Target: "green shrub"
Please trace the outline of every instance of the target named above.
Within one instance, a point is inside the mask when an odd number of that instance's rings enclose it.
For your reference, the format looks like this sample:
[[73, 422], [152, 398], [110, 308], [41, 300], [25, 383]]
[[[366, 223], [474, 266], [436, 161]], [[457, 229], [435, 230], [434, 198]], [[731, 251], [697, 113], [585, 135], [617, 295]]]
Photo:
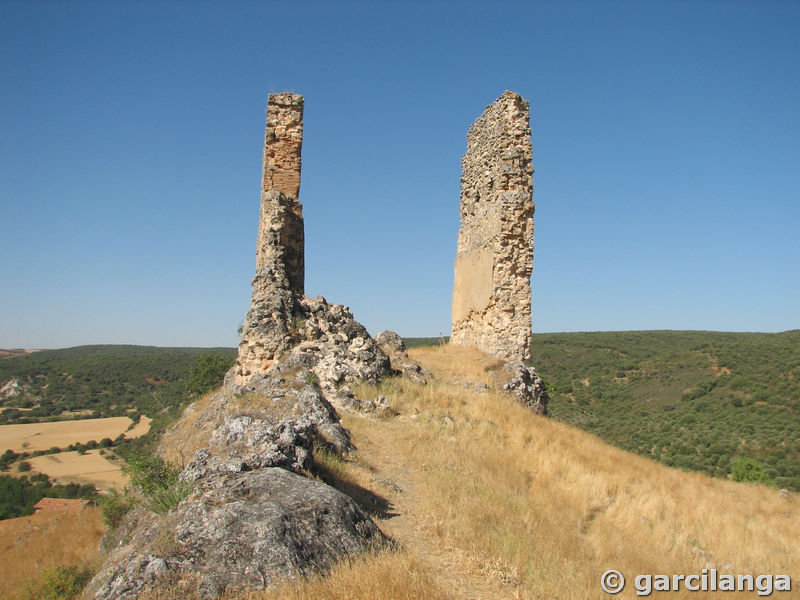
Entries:
[[112, 489], [111, 494], [104, 499], [101, 510], [104, 521], [109, 527], [116, 528], [120, 523], [125, 515], [130, 511], [134, 504], [132, 500], [121, 494], [116, 489]]
[[92, 576], [92, 571], [87, 567], [78, 565], [60, 566], [42, 571], [38, 581], [27, 586], [25, 600], [71, 600], [78, 597], [83, 588]]
[[233, 361], [218, 353], [202, 353], [198, 357], [191, 369], [191, 373], [187, 383], [187, 389], [194, 394], [201, 395], [221, 385], [226, 373], [232, 365]]
[[26, 461], [18, 462], [17, 469], [20, 472], [29, 472], [32, 468], [30, 463]]
[[179, 480], [180, 469], [174, 468], [159, 457], [139, 454], [134, 454], [128, 457], [128, 464], [122, 467], [122, 471], [128, 474], [132, 485], [140, 489], [142, 496], [142, 503], [149, 509], [159, 514], [165, 514], [187, 496], [191, 490], [191, 484]]
[[731, 472], [734, 481], [743, 482], [756, 482], [766, 484], [772, 484], [773, 480], [766, 471], [761, 463], [752, 458], [746, 457], [740, 457], [733, 460], [731, 464]]

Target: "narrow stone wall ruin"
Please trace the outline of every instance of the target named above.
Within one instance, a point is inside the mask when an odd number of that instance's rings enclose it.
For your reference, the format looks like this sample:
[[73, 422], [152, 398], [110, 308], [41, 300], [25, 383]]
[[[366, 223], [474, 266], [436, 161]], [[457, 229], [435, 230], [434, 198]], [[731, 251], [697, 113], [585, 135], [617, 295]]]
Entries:
[[270, 95], [268, 100], [256, 266], [250, 307], [242, 330], [237, 360], [230, 374], [232, 382], [238, 386], [248, 386], [261, 376], [290, 364], [312, 370], [318, 383], [334, 401], [344, 397], [351, 401], [352, 391], [339, 389], [344, 383], [361, 379], [376, 381], [390, 371], [390, 360], [380, 349], [363, 326], [356, 321], [347, 307], [328, 303], [322, 296], [313, 299], [305, 297], [303, 206], [299, 201], [304, 98], [299, 94], [282, 93]]
[[[304, 98], [300, 94], [281, 93], [269, 95], [262, 169], [262, 202], [257, 249], [257, 271], [280, 262], [284, 267], [288, 286], [292, 291], [302, 297], [304, 293], [304, 233], [302, 205], [299, 201], [299, 194], [301, 175], [301, 155], [303, 136], [303, 120]], [[277, 195], [269, 193], [279, 191], [286, 199], [279, 199]], [[276, 251], [280, 251], [281, 256], [276, 256]]]
[[303, 137], [303, 121], [304, 99], [302, 95], [285, 92], [284, 93], [270, 94], [268, 98], [267, 119], [263, 160], [263, 173], [262, 192], [277, 190], [296, 200], [299, 198], [301, 171], [301, 153]]
[[460, 226], [455, 272], [452, 313], [451, 344], [475, 347], [495, 357], [506, 360], [528, 359], [532, 332], [530, 279], [533, 265], [533, 171], [529, 103], [517, 93], [506, 91], [499, 99], [486, 108], [482, 116], [473, 123], [467, 135], [467, 150], [462, 159]]
[[265, 372], [276, 356], [290, 347], [293, 317], [299, 300], [304, 296], [304, 227], [301, 204], [298, 199], [300, 185], [304, 98], [297, 93], [269, 94], [262, 171], [261, 205], [257, 245], [256, 274], [253, 283], [251, 305], [242, 332], [237, 361], [234, 370], [234, 380], [241, 383], [253, 373]]

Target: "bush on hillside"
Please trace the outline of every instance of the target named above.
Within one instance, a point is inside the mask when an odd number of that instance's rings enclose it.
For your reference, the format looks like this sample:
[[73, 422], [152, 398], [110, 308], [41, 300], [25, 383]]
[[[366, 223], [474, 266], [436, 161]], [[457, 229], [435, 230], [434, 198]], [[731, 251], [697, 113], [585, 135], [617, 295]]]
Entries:
[[755, 482], [769, 485], [773, 483], [772, 479], [766, 471], [761, 463], [752, 458], [746, 457], [739, 457], [732, 461], [731, 466], [731, 471], [733, 480], [739, 482]]
[[60, 566], [42, 571], [38, 581], [27, 586], [25, 600], [71, 600], [78, 597], [83, 588], [93, 575], [91, 570], [87, 567], [78, 565]]
[[187, 383], [187, 389], [194, 394], [201, 395], [221, 385], [225, 375], [232, 365], [233, 361], [218, 353], [202, 353], [197, 359], [191, 369], [191, 373]]
[[180, 469], [173, 467], [157, 456], [152, 456], [141, 454], [132, 454], [127, 458], [128, 464], [122, 467], [122, 471], [128, 474], [132, 485], [136, 487], [141, 491], [143, 504], [149, 509], [159, 514], [165, 514], [191, 492], [191, 485], [179, 479]]

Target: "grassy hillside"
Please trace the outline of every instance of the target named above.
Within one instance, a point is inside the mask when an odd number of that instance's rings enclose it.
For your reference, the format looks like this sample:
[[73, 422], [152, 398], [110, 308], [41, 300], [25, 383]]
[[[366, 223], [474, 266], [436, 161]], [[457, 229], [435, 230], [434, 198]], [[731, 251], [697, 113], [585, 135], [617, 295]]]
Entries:
[[755, 459], [764, 466], [768, 476], [779, 487], [800, 490], [800, 329], [777, 334], [704, 332], [700, 331], [650, 331], [536, 334], [532, 346], [532, 360], [550, 388], [550, 416], [596, 434], [613, 445], [653, 458], [665, 464], [725, 477], [743, 456]]
[[100, 508], [88, 507], [79, 512], [42, 513], [0, 522], [0, 598], [11, 600], [38, 600], [70, 598], [63, 585], [66, 578], [58, 575], [64, 572], [91, 572], [99, 567], [97, 547], [104, 530]]
[[[530, 361], [547, 383], [550, 394], [550, 416], [595, 434], [618, 447], [652, 458], [670, 466], [705, 472], [718, 477], [729, 477], [733, 468], [747, 466], [746, 459], [752, 459], [764, 468], [764, 480], [784, 488], [800, 491], [800, 329], [776, 334], [693, 331], [643, 331], [534, 334]], [[412, 348], [441, 344], [440, 338], [412, 338], [406, 342]]]
[[138, 413], [154, 416], [168, 407], [178, 405], [186, 394], [186, 382], [199, 355], [209, 352], [221, 354], [233, 362], [236, 350], [229, 348], [166, 348], [142, 346], [99, 345], [78, 347], [56, 350], [44, 350], [29, 354], [0, 359], [0, 387], [13, 383], [0, 398], [0, 424], [28, 423], [44, 419], [65, 419], [82, 417], [104, 417], [130, 415], [130, 410], [135, 409]]
[[[437, 378], [426, 386], [392, 377], [378, 385], [359, 384], [353, 388], [360, 397], [386, 396], [392, 409], [380, 417], [342, 413], [343, 422], [351, 431], [358, 451], [342, 458], [317, 448], [315, 474], [352, 496], [397, 543], [398, 551], [373, 554], [337, 566], [330, 577], [291, 582], [269, 592], [227, 593], [228, 600], [327, 599], [331, 600], [536, 599], [551, 598], [583, 600], [608, 597], [600, 588], [601, 573], [618, 568], [630, 582], [622, 597], [634, 597], [634, 575], [652, 573], [699, 573], [704, 568], [717, 568], [721, 574], [785, 573], [800, 578], [800, 518], [800, 497], [758, 484], [736, 483], [670, 468], [619, 449], [558, 420], [539, 417], [504, 394], [479, 391], [477, 384], [490, 384], [492, 360], [473, 349], [437, 346], [410, 350], [411, 358], [431, 370]], [[195, 599], [180, 587], [168, 592], [143, 596], [141, 600]], [[669, 595], [677, 598], [716, 597], [710, 594], [683, 591]], [[77, 532], [56, 536], [61, 546], [72, 546]], [[754, 597], [751, 593], [725, 595], [734, 598]]]
[[[487, 393], [448, 383], [452, 380], [491, 383], [491, 376], [485, 369], [494, 362], [470, 349], [442, 347], [412, 349], [411, 358], [434, 372], [438, 380], [424, 387], [399, 379], [354, 388], [361, 397], [386, 395], [394, 412], [381, 418], [342, 414], [359, 452], [342, 459], [323, 453], [314, 454], [331, 480], [374, 515], [380, 527], [396, 541], [401, 552], [371, 555], [336, 568], [330, 578], [291, 583], [270, 592], [231, 595], [231, 600], [330, 600], [467, 599], [583, 600], [610, 597], [600, 589], [601, 573], [616, 568], [629, 580], [622, 597], [635, 598], [634, 575], [652, 573], [700, 573], [702, 568], [716, 568], [721, 573], [789, 573], [795, 581], [800, 574], [798, 496], [760, 485], [729, 482], [665, 467], [652, 460], [630, 454], [564, 423], [534, 415], [505, 394]], [[669, 598], [714, 598], [720, 595], [680, 590]], [[724, 594], [732, 598], [755, 597], [755, 592]], [[182, 597], [178, 594], [159, 596], [159, 600]]]

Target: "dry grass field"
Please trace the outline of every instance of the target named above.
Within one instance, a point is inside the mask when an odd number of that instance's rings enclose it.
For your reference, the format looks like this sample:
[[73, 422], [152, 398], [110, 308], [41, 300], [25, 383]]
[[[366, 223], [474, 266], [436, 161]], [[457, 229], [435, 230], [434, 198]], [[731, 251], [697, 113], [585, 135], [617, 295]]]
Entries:
[[97, 566], [97, 547], [104, 530], [99, 509], [87, 508], [78, 513], [45, 513], [0, 522], [0, 598], [11, 600], [25, 595], [26, 584], [34, 582], [43, 570], [60, 566], [84, 565]]
[[125, 437], [133, 439], [140, 437], [146, 434], [149, 430], [152, 419], [143, 415], [133, 428], [129, 431], [125, 432]]
[[33, 471], [46, 474], [55, 483], [66, 483], [91, 484], [99, 489], [108, 490], [112, 488], [122, 489], [127, 485], [128, 479], [120, 470], [121, 461], [111, 461], [99, 454], [99, 450], [91, 450], [82, 455], [73, 451], [35, 457], [27, 459], [31, 466]]
[[[107, 418], [9, 425], [0, 425], [0, 449], [11, 449], [17, 452], [41, 450], [48, 450], [53, 447], [63, 448], [78, 442], [83, 443], [93, 440], [98, 441], [106, 437], [113, 439], [125, 432], [133, 421], [127, 417], [111, 417]], [[147, 432], [151, 420], [143, 418], [132, 431], [126, 433], [127, 437], [137, 438]]]

